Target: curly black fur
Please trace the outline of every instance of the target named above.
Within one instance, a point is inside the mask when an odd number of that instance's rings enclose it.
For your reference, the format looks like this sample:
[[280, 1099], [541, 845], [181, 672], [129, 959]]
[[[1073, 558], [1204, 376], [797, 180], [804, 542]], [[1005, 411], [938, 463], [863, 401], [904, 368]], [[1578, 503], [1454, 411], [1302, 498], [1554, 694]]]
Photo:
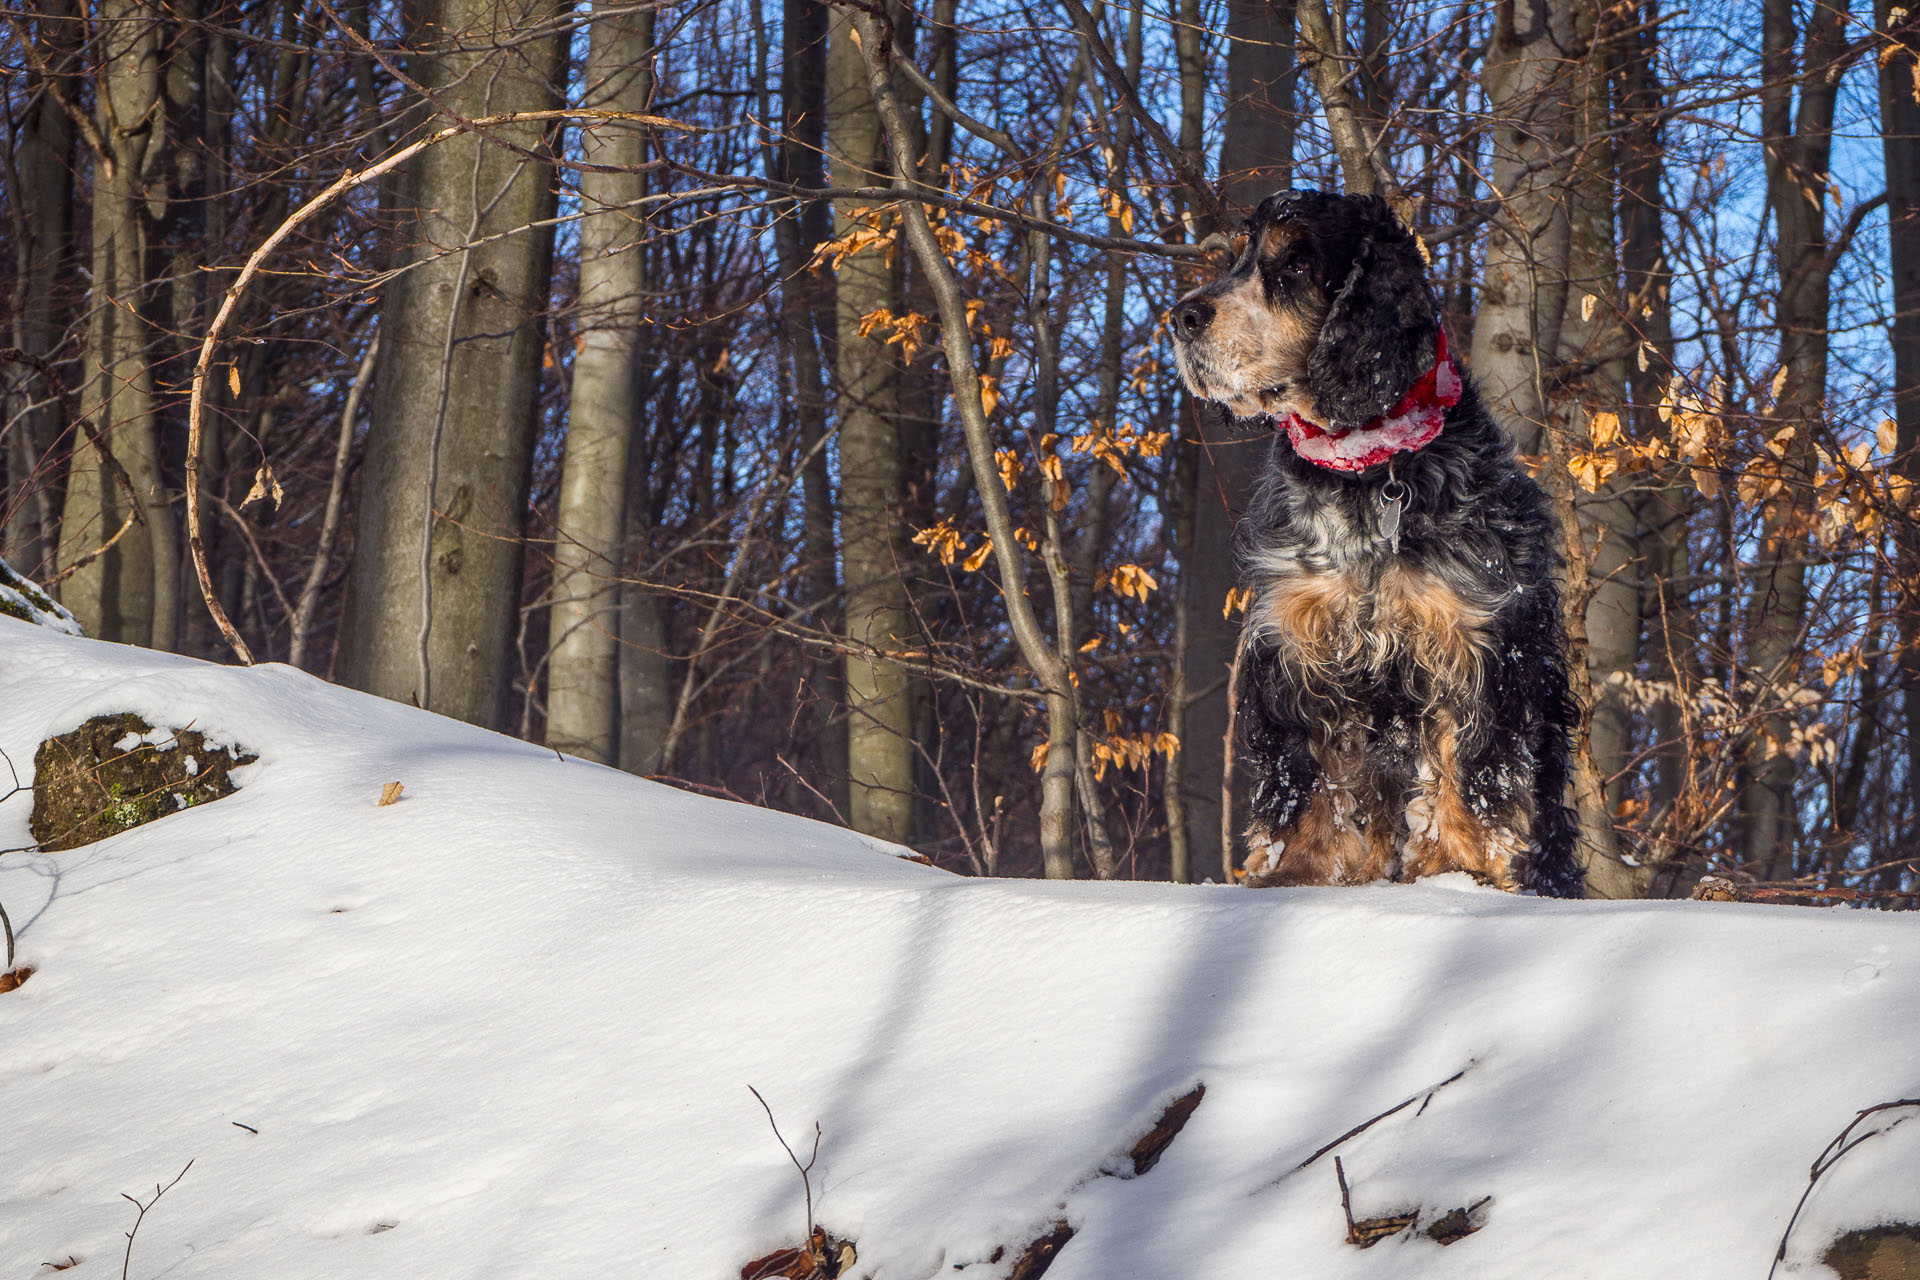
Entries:
[[[1282, 845], [1331, 782], [1325, 765], [1338, 742], [1359, 760], [1355, 822], [1393, 822], [1392, 848], [1405, 848], [1412, 802], [1443, 764], [1429, 744], [1435, 723], [1453, 726], [1451, 786], [1477, 821], [1512, 838], [1511, 882], [1549, 896], [1577, 897], [1583, 888], [1567, 794], [1570, 728], [1575, 724], [1555, 580], [1554, 525], [1544, 494], [1516, 465], [1513, 447], [1468, 380], [1436, 439], [1358, 473], [1330, 470], [1305, 459], [1277, 432], [1264, 476], [1235, 540], [1243, 581], [1254, 593], [1236, 708], [1255, 835]], [[1330, 427], [1357, 427], [1389, 411], [1433, 365], [1439, 321], [1417, 244], [1379, 199], [1294, 191], [1271, 197], [1247, 220], [1248, 248], [1224, 279], [1183, 299], [1174, 312], [1183, 370], [1197, 393], [1244, 405], [1251, 394], [1279, 417], [1292, 410]], [[1408, 634], [1404, 616], [1391, 622], [1382, 583], [1416, 583], [1472, 624], [1471, 671], [1418, 659], [1429, 638]], [[1316, 662], [1270, 604], [1287, 591], [1326, 581], [1352, 585], [1352, 601], [1334, 606], [1359, 634]], [[1269, 315], [1275, 332], [1308, 331], [1312, 350], [1302, 353], [1261, 346], [1263, 332], [1211, 333], [1216, 324], [1259, 328]], [[1389, 481], [1406, 485], [1395, 546], [1381, 526]]]

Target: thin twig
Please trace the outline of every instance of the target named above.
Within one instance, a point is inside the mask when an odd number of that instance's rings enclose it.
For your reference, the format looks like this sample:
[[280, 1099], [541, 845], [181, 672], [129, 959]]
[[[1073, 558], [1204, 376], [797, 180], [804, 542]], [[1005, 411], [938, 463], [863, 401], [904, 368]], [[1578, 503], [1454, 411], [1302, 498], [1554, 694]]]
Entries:
[[1358, 1244], [1358, 1234], [1356, 1224], [1351, 1211], [1350, 1192], [1340, 1157], [1336, 1156], [1334, 1162], [1341, 1199], [1341, 1205], [1347, 1228], [1347, 1243]]
[[350, 385], [340, 420], [332, 475], [321, 528], [306, 580], [301, 590], [291, 624], [288, 663], [294, 666], [302, 665], [320, 594], [325, 581], [344, 503], [353, 432], [360, 404], [372, 375], [381, 340], [381, 331], [377, 330], [369, 342]]
[[1768, 1280], [1772, 1280], [1780, 1263], [1784, 1260], [1789, 1239], [1798, 1219], [1820, 1178], [1852, 1149], [1913, 1117], [1902, 1116], [1883, 1127], [1874, 1129], [1855, 1138], [1853, 1132], [1866, 1118], [1877, 1113], [1900, 1108], [1915, 1108], [1920, 1115], [1920, 1098], [1907, 1098], [1875, 1105], [1859, 1111], [1854, 1118], [1822, 1151], [1811, 1166], [1808, 1184], [1796, 1205], [1781, 1238], [1768, 1274]]
[[1232, 794], [1234, 777], [1236, 717], [1241, 670], [1251, 627], [1243, 626], [1237, 641], [1227, 680], [1227, 715], [1222, 744], [1223, 757], [1220, 794], [1222, 867], [1223, 883], [1233, 883], [1234, 856]]
[[757, 1089], [749, 1085], [750, 1090], [765, 1112], [773, 1132], [801, 1176], [806, 1206], [806, 1228], [803, 1239], [809, 1242], [813, 1240], [815, 1231], [810, 1180], [810, 1172], [817, 1158], [821, 1137], [821, 1126], [816, 1120], [814, 1143], [808, 1160], [803, 1166], [780, 1131], [767, 1102]]
[[163, 1187], [157, 1184], [154, 1197], [149, 1201], [144, 1203], [123, 1192], [122, 1197], [135, 1205], [138, 1212], [133, 1228], [125, 1234], [128, 1242], [123, 1259], [122, 1280], [127, 1280], [130, 1267], [131, 1252], [136, 1234], [147, 1212], [156, 1204], [162, 1196], [180, 1181], [191, 1167], [194, 1161], [190, 1159], [187, 1164], [175, 1178]]
[[1452, 1075], [1430, 1087], [1415, 1094], [1353, 1127], [1319, 1148], [1306, 1158], [1276, 1178], [1254, 1189], [1251, 1194], [1257, 1194], [1277, 1186], [1291, 1176], [1307, 1168], [1337, 1148], [1366, 1131], [1381, 1121], [1405, 1109], [1417, 1101], [1422, 1103], [1421, 1112], [1439, 1091], [1458, 1081], [1477, 1065], [1477, 1059], [1470, 1059], [1468, 1063]]

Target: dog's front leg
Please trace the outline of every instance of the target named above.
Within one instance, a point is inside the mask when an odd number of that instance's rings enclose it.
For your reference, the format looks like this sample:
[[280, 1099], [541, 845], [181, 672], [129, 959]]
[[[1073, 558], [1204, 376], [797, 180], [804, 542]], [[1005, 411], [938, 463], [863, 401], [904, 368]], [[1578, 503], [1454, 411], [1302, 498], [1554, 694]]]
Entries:
[[1249, 783], [1250, 811], [1246, 832], [1248, 850], [1244, 864], [1248, 884], [1258, 886], [1348, 883], [1373, 879], [1382, 873], [1370, 865], [1350, 780], [1342, 769], [1329, 773], [1322, 756], [1341, 753], [1341, 743], [1325, 741], [1326, 727], [1337, 719], [1330, 707], [1314, 716], [1315, 702], [1274, 651], [1256, 643], [1246, 652], [1236, 709], [1237, 731]]

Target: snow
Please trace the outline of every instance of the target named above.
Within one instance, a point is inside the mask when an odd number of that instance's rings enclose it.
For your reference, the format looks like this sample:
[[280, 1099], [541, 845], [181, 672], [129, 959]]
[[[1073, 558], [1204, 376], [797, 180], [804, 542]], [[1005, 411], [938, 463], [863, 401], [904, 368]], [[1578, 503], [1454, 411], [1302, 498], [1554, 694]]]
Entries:
[[12, 616], [71, 635], [81, 635], [82, 631], [77, 621], [71, 613], [53, 600], [33, 582], [22, 575], [4, 560], [0, 558], [0, 614]]
[[[1513, 898], [1451, 876], [1410, 886], [1282, 890], [964, 879], [893, 856], [900, 850], [820, 824], [684, 793], [272, 666], [235, 670], [0, 620], [0, 744], [25, 782], [37, 742], [96, 713], [129, 711], [259, 753], [234, 794], [73, 852], [0, 857], [0, 892], [34, 976], [0, 1000], [0, 1073], [8, 1111], [0, 1179], [0, 1268], [11, 1277], [76, 1256], [75, 1278], [118, 1276], [135, 1208], [193, 1161], [138, 1228], [132, 1277], [725, 1277], [804, 1233], [803, 1186], [748, 1087], [757, 1087], [802, 1160], [821, 1126], [812, 1190], [818, 1223], [857, 1246], [856, 1277], [997, 1279], [1059, 1217], [1076, 1227], [1047, 1280], [1291, 1277], [1764, 1278], [1816, 1155], [1863, 1107], [1920, 1095], [1920, 916], [1720, 903], [1585, 903]], [[1920, 1124], [1896, 1123], [1835, 1163], [1807, 1200], [1780, 1275], [1829, 1276], [1813, 1259], [1838, 1231], [1920, 1215]], [[1347, 1244], [1333, 1156], [1339, 1155], [1357, 1218], [1422, 1209], [1421, 1223], [1489, 1196], [1482, 1230], [1447, 1247], [1407, 1235], [1361, 1250]], [[1157, 1166], [1140, 1177], [1107, 1176], [1174, 1098], [1200, 1084], [1206, 1096]], [[27, 844], [27, 796], [0, 803], [0, 849]], [[1410, 1097], [1417, 1100], [1300, 1170], [1316, 1149]]]

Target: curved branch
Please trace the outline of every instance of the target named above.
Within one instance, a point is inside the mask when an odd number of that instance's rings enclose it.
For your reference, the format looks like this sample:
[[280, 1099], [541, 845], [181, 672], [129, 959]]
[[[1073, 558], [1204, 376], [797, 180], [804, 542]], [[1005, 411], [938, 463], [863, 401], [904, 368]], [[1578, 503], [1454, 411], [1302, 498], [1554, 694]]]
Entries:
[[267, 258], [304, 222], [347, 192], [394, 169], [430, 146], [473, 131], [499, 145], [508, 145], [483, 133], [488, 128], [526, 122], [569, 120], [623, 120], [651, 126], [685, 130], [691, 126], [652, 114], [586, 109], [555, 109], [512, 113], [463, 121], [409, 144], [364, 169], [346, 173], [290, 215], [252, 253], [227, 291], [202, 343], [191, 384], [188, 437], [185, 462], [188, 541], [195, 573], [207, 608], [223, 638], [243, 664], [253, 665], [253, 655], [219, 602], [208, 567], [202, 535], [199, 465], [204, 429], [205, 381], [214, 350], [238, 301]]

